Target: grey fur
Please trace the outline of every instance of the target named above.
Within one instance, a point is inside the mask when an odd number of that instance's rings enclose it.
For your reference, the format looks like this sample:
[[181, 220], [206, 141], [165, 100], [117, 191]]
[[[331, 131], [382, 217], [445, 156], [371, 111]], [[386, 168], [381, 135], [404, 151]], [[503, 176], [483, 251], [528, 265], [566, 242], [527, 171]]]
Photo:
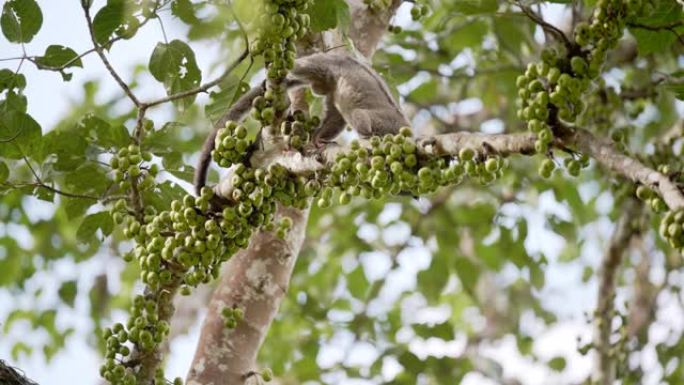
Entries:
[[[383, 79], [368, 65], [350, 56], [326, 53], [316, 53], [296, 60], [295, 66], [288, 76], [287, 85], [292, 88], [308, 84], [316, 94], [325, 96], [326, 111], [320, 127], [316, 129], [313, 135], [313, 141], [316, 146], [332, 141], [348, 124], [364, 138], [374, 135], [397, 134], [402, 127], [411, 125], [392, 95]], [[266, 86], [262, 83], [241, 96], [220, 121], [204, 143], [194, 178], [196, 193], [200, 195], [200, 190], [204, 187], [217, 132], [228, 120], [239, 121], [248, 112], [254, 99], [264, 93]]]

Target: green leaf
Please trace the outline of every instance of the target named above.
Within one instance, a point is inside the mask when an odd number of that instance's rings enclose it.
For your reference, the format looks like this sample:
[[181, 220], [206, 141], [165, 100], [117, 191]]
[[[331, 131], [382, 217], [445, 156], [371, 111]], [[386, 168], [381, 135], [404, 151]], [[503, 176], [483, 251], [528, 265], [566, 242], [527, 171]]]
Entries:
[[4, 113], [0, 110], [0, 139], [4, 140], [0, 144], [0, 156], [15, 159], [19, 159], [23, 156], [32, 157], [36, 148], [40, 145], [41, 139], [41, 128], [37, 122], [30, 116], [22, 111], [11, 110]]
[[98, 229], [101, 230], [104, 236], [111, 234], [114, 224], [111, 216], [109, 212], [104, 211], [92, 214], [85, 217], [78, 229], [76, 235], [78, 240], [83, 243], [87, 243], [92, 241]]
[[[22, 259], [20, 254], [22, 251], [19, 247], [14, 239], [7, 237], [0, 238], [0, 250], [3, 251], [4, 256], [0, 260], [0, 286], [4, 286], [16, 283], [17, 277], [20, 276], [21, 270], [21, 263]], [[8, 319], [5, 323], [9, 323]], [[4, 327], [7, 329], [7, 325]]]
[[54, 169], [60, 171], [69, 171], [74, 170], [83, 164], [86, 158], [86, 150], [88, 147], [88, 143], [83, 135], [74, 135], [74, 132], [63, 130], [52, 130], [43, 137], [43, 155], [55, 154], [57, 159], [54, 165]]
[[93, 163], [86, 163], [72, 172], [67, 173], [64, 181], [67, 188], [73, 193], [97, 195], [101, 194], [106, 190], [110, 183], [106, 175], [106, 170], [102, 167]]
[[564, 370], [566, 366], [566, 362], [565, 358], [558, 356], [559, 357], [555, 357], [548, 362], [548, 366], [554, 370], [559, 372]]
[[[59, 45], [49, 45], [47, 48], [43, 56], [36, 58], [35, 63], [39, 69], [43, 69], [54, 70], [55, 68], [82, 67], [82, 62], [77, 53], [71, 48]], [[71, 75], [60, 70], [65, 81], [71, 80]]]
[[8, 179], [9, 175], [9, 169], [6, 163], [2, 161], [0, 161], [0, 183], [2, 183], [6, 181]]
[[636, 38], [639, 55], [644, 56], [660, 52], [667, 52], [677, 37], [672, 33], [666, 30], [658, 31], [653, 31], [641, 28], [630, 28], [630, 33]]
[[112, 149], [126, 146], [131, 143], [131, 138], [127, 130], [123, 125], [111, 126], [109, 123], [93, 114], [88, 114], [83, 117], [79, 123], [80, 127], [84, 129], [92, 142], [97, 144], [105, 149]]
[[435, 95], [437, 95], [437, 89], [438, 85], [436, 79], [432, 79], [422, 84], [409, 93], [407, 97], [410, 101], [419, 104], [427, 104], [434, 99]]
[[74, 307], [75, 298], [77, 293], [77, 283], [74, 279], [74, 281], [69, 281], [63, 282], [58, 290], [58, 294], [61, 300], [65, 303], [70, 307]]
[[97, 12], [93, 20], [93, 27], [95, 39], [99, 44], [103, 44], [107, 43], [114, 32], [124, 23], [125, 13], [125, 1], [121, 0], [109, 0], [107, 4]]
[[0, 26], [4, 35], [10, 42], [17, 43], [29, 43], [37, 33], [42, 25], [43, 19], [41, 10], [35, 0], [10, 0], [5, 3], [0, 18]]
[[27, 103], [27, 98], [23, 94], [19, 94], [12, 90], [8, 90], [6, 94], [5, 100], [0, 100], [0, 111], [10, 111], [14, 110], [22, 113], [26, 113]]
[[158, 210], [158, 211], [167, 210], [170, 202], [174, 200], [182, 200], [187, 193], [182, 187], [169, 181], [165, 181], [156, 185], [154, 190], [148, 190], [143, 192], [142, 195], [145, 202]]
[[408, 351], [404, 351], [398, 358], [399, 363], [410, 373], [418, 373], [422, 372], [425, 366], [425, 363], [412, 353]]
[[364, 299], [367, 291], [369, 287], [369, 283], [366, 277], [362, 266], [360, 265], [346, 276], [347, 282], [347, 288], [352, 295], [356, 298], [360, 299]]
[[666, 83], [665, 88], [674, 93], [676, 98], [680, 100], [684, 100], [684, 84], [680, 84], [670, 83], [672, 84], [667, 84]]
[[68, 220], [72, 220], [80, 217], [84, 215], [87, 210], [94, 202], [90, 200], [78, 198], [74, 198], [64, 197], [64, 209]]
[[10, 354], [13, 360], [17, 361], [20, 357], [20, 354], [24, 354], [28, 356], [32, 354], [33, 350], [30, 346], [23, 342], [19, 341], [14, 344], [11, 350]]
[[476, 285], [479, 278], [480, 270], [471, 260], [465, 257], [456, 257], [454, 263], [454, 268], [459, 279], [465, 288], [468, 292], [473, 293]]
[[0, 69], [0, 92], [7, 90], [18, 89], [20, 90], [25, 88], [26, 84], [26, 80], [23, 74], [16, 74], [12, 71], [8, 69]]
[[530, 282], [536, 289], [540, 290], [544, 287], [545, 281], [545, 273], [539, 265], [534, 264], [529, 266], [530, 272]]
[[241, 94], [236, 92], [239, 85], [239, 79], [233, 79], [235, 80], [226, 85], [222, 85], [220, 91], [210, 93], [211, 101], [205, 105], [205, 116], [212, 121], [218, 121], [226, 112], [229, 107]]
[[519, 54], [524, 43], [525, 44], [531, 46], [535, 43], [531, 40], [534, 30], [534, 24], [524, 19], [517, 19], [499, 18], [496, 22], [492, 24], [493, 29], [498, 39], [505, 48]]
[[451, 323], [447, 322], [443, 322], [435, 325], [430, 326], [423, 324], [416, 324], [412, 325], [413, 330], [418, 336], [426, 339], [431, 337], [435, 337], [440, 338], [444, 340], [449, 341], [454, 339], [454, 327]]
[[684, 19], [684, 10], [681, 5], [675, 0], [660, 0], [651, 2], [654, 10], [647, 15], [640, 15], [628, 22], [629, 30], [636, 40], [639, 54], [643, 56], [655, 53], [669, 53], [672, 45], [676, 40], [678, 35], [684, 34], [684, 28], [681, 24], [673, 29], [664, 28], [680, 22]]
[[498, 5], [496, 0], [461, 0], [453, 2], [453, 9], [457, 12], [469, 15], [477, 14], [490, 13], [494, 13], [498, 9]]
[[165, 170], [176, 177], [189, 183], [193, 183], [195, 169], [192, 167], [188, 166], [184, 166], [182, 170]]
[[3, 327], [3, 333], [6, 334], [11, 330], [13, 324], [17, 321], [23, 320], [30, 321], [32, 325], [35, 324], [36, 316], [34, 312], [27, 310], [17, 309], [10, 312], [6, 318]]
[[444, 39], [439, 44], [450, 53], [457, 54], [465, 48], [479, 48], [481, 45], [488, 31], [488, 26], [486, 21], [482, 20], [474, 20], [468, 22], [464, 25], [457, 28]]
[[[201, 81], [201, 73], [196, 63], [195, 55], [191, 48], [185, 43], [179, 40], [174, 40], [169, 43], [158, 43], [153, 52], [150, 58], [149, 65], [150, 72], [156, 79], [164, 84], [169, 95], [182, 91], [189, 90], [198, 87]], [[176, 101], [182, 107], [189, 107], [195, 99], [194, 95]]]
[[326, 30], [335, 28], [339, 26], [345, 27], [350, 22], [349, 8], [346, 2], [342, 0], [314, 0], [313, 5], [310, 7], [309, 12], [311, 22], [310, 26], [313, 32], [320, 32]]
[[449, 278], [449, 267], [445, 258], [442, 258], [440, 254], [435, 254], [433, 257], [432, 262], [429, 268], [418, 273], [418, 284], [420, 291], [429, 301], [434, 302], [438, 300]]
[[189, 0], [176, 0], [172, 3], [171, 8], [172, 14], [187, 24], [196, 24], [199, 20], [196, 15], [194, 10], [193, 3]]

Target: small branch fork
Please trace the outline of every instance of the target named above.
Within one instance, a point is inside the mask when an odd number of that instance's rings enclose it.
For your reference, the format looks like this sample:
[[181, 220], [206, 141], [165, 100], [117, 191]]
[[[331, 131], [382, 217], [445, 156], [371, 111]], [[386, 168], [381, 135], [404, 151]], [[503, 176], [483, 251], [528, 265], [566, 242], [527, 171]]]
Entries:
[[[148, 101], [143, 101], [138, 98], [129, 86], [115, 70], [105, 54], [103, 46], [98, 43], [95, 37], [93, 22], [90, 12], [90, 3], [86, 0], [81, 0], [81, 4], [87, 24], [93, 48], [78, 56], [80, 57], [92, 52], [96, 52], [109, 73], [137, 109], [135, 128], [133, 137], [135, 141], [139, 146], [143, 138], [143, 124], [147, 110], [152, 107], [202, 93], [217, 85], [229, 76], [232, 72], [249, 54], [248, 45], [238, 58], [231, 63], [222, 74], [215, 79], [190, 90], [183, 91], [164, 97]], [[142, 217], [143, 205], [136, 178], [131, 178], [131, 200], [138, 217]], [[109, 43], [115, 42], [119, 38], [111, 39]], [[69, 62], [62, 67], [68, 66]]]
[[575, 51], [577, 47], [574, 43], [570, 41], [563, 31], [551, 24], [545, 21], [542, 16], [535, 12], [528, 6], [524, 5], [521, 1], [517, 0], [513, 3], [518, 6], [524, 14], [543, 29], [547, 33], [553, 36], [564, 44], [569, 51]]

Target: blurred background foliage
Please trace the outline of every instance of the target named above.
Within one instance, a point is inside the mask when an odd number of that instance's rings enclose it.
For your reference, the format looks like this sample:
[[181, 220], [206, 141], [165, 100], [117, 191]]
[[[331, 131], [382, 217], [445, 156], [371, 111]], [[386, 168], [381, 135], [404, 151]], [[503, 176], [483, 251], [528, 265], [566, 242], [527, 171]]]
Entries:
[[[470, 182], [419, 199], [355, 200], [348, 206], [312, 210], [306, 239], [285, 300], [261, 350], [259, 362], [272, 368], [282, 384], [329, 383], [443, 384], [470, 381], [481, 384], [583, 383], [590, 374], [592, 312], [596, 303], [598, 271], [616, 221], [634, 194], [634, 186], [593, 165], [576, 179], [559, 170], [548, 180], [537, 175], [538, 157], [513, 157], [504, 178], [486, 187]], [[137, 267], [119, 260], [129, 248], [108, 213], [108, 204], [125, 193], [113, 184], [108, 160], [115, 149], [130, 142], [136, 111], [121, 92], [103, 92], [111, 77], [79, 77], [80, 67], [99, 66], [93, 53], [80, 57], [91, 46], [84, 33], [80, 51], [54, 41], [49, 47], [32, 43], [44, 20], [61, 17], [41, 10], [44, 2], [9, 0], [2, 7], [3, 47], [21, 47], [0, 55], [0, 275], [0, 345], [19, 366], [29, 356], [42, 355], [48, 362], [75, 338], [85, 338], [97, 350], [99, 328], [121, 318], [138, 286]], [[392, 23], [403, 28], [386, 36], [372, 64], [388, 81], [412, 119], [417, 136], [466, 130], [492, 133], [525, 131], [525, 125], [516, 116], [516, 77], [553, 42], [512, 2], [491, 0], [431, 1], [430, 13], [418, 22], [410, 20], [411, 3], [403, 4]], [[117, 45], [131, 44], [147, 29], [159, 42], [133, 69], [118, 69], [135, 93], [155, 96], [190, 89], [214, 78], [241, 52], [244, 36], [234, 18], [250, 18], [250, 1], [165, 0], [150, 14], [148, 1], [107, 0], [93, 4], [95, 36], [113, 55], [127, 55]], [[653, 148], [682, 119], [684, 86], [684, 12], [676, 0], [656, 0], [654, 12], [639, 23], [648, 26], [672, 25], [670, 29], [628, 28], [587, 99], [582, 125], [599, 135], [617, 138], [627, 152], [652, 165], [675, 160], [652, 159]], [[619, 367], [623, 383], [682, 383], [684, 379], [684, 322], [681, 257], [657, 236], [657, 216], [644, 210], [638, 219], [650, 223], [629, 248], [618, 273], [616, 318], [625, 317], [635, 327], [620, 348], [628, 356]], [[155, 127], [143, 145], [153, 153], [162, 171], [146, 201], [160, 208], [188, 192], [197, 152], [212, 124], [234, 98], [240, 83], [263, 79], [260, 63], [247, 60], [208, 93], [161, 106], [151, 112]], [[64, 82], [78, 82], [82, 90], [54, 124], [41, 126], [31, 111], [51, 108], [30, 103], [28, 68], [61, 73]], [[533, 8], [566, 33], [591, 14], [595, 1], [555, 1], [532, 3]], [[348, 10], [342, 0], [317, 0], [311, 15], [313, 27], [321, 30], [349, 23]], [[59, 88], [41, 90], [59, 99]], [[80, 11], [74, 0], [63, 5]], [[682, 140], [672, 141], [681, 155]]]

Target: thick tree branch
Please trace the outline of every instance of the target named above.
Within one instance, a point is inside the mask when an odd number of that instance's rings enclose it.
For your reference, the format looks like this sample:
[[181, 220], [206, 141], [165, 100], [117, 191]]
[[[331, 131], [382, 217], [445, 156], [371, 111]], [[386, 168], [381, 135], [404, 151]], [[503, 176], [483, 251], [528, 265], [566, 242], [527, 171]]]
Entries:
[[618, 151], [614, 147], [609, 141], [595, 136], [588, 131], [583, 129], [577, 129], [567, 138], [562, 141], [567, 144], [575, 145], [579, 151], [585, 153], [596, 160], [599, 164], [617, 174], [647, 186], [658, 192], [670, 209], [676, 210], [684, 208], [684, 195], [678, 186], [665, 175], [646, 166], [637, 160]]
[[37, 383], [24, 376], [20, 371], [8, 365], [2, 360], [0, 358], [0, 384], [5, 385], [37, 385]]
[[[290, 208], [279, 207], [277, 217], [287, 216], [293, 219], [294, 226], [285, 240], [278, 239], [273, 232], [258, 232], [252, 237], [249, 247], [232, 257], [223, 271], [222, 277], [210, 301], [207, 317], [203, 325], [197, 350], [187, 379], [188, 385], [211, 384], [244, 384], [245, 375], [256, 369], [256, 355], [288, 287], [291, 272], [304, 239], [308, 210], [298, 210]], [[240, 321], [235, 329], [227, 329], [220, 314], [224, 307], [233, 307], [244, 309], [244, 320]]]
[[630, 339], [636, 339], [642, 347], [647, 339], [647, 334], [648, 328], [655, 318], [656, 298], [663, 285], [654, 285], [650, 280], [651, 267], [652, 259], [645, 247], [645, 243], [641, 239], [637, 239], [639, 242], [638, 246], [640, 250], [640, 259], [634, 268], [635, 272], [635, 276], [633, 284], [633, 292], [629, 307], [627, 330], [627, 334]]
[[[620, 152], [607, 140], [595, 136], [587, 130], [566, 128], [567, 133], [557, 138], [553, 145], [558, 148], [574, 148], [596, 160], [596, 162], [613, 173], [649, 187], [658, 192], [669, 207], [674, 210], [684, 208], [684, 194], [678, 186], [665, 175]], [[499, 155], [504, 156], [516, 154], [531, 155], [535, 153], [534, 146], [536, 135], [529, 133], [503, 134], [488, 134], [468, 132], [459, 132], [418, 139], [417, 151], [419, 155], [456, 156], [462, 148], [469, 147], [484, 155]], [[323, 154], [322, 161], [316, 156], [305, 156], [298, 152], [286, 150], [285, 145], [273, 148], [267, 153], [255, 154], [251, 161], [260, 164], [267, 158], [285, 167], [293, 173], [306, 174], [328, 167], [334, 162], [338, 153], [350, 150], [340, 146], [329, 146]], [[223, 196], [230, 190], [229, 181], [224, 180], [216, 189], [219, 194]]]

